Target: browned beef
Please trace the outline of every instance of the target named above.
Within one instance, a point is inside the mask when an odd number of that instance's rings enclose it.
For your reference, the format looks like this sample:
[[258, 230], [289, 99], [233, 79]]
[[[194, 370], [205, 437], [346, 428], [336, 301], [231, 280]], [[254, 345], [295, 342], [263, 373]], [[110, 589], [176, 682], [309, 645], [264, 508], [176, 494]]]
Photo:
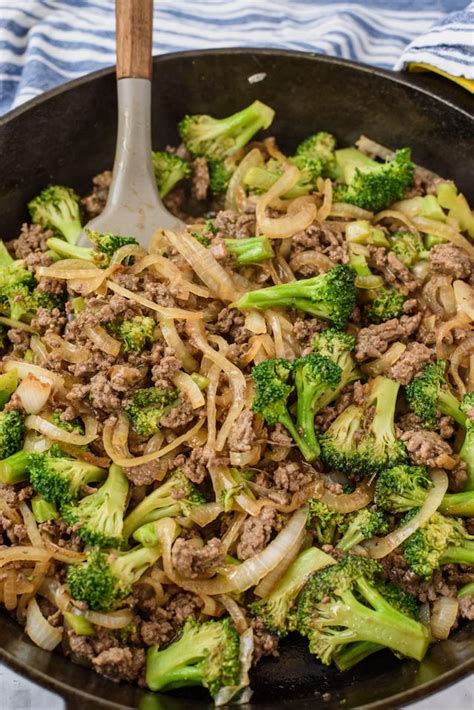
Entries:
[[207, 465], [209, 461], [209, 452], [203, 447], [195, 447], [191, 452], [189, 456], [182, 465], [182, 469], [185, 475], [194, 483], [201, 484], [207, 475]]
[[188, 400], [182, 398], [179, 403], [160, 419], [160, 425], [172, 429], [179, 429], [192, 421], [195, 415], [195, 412]]
[[382, 247], [369, 247], [369, 265], [373, 267], [383, 275], [387, 283], [393, 285], [403, 293], [408, 294], [414, 292], [420, 287], [420, 283], [409, 269], [399, 260], [393, 252], [389, 251]]
[[56, 333], [61, 334], [67, 322], [67, 319], [58, 308], [49, 309], [45, 308], [39, 308], [31, 322], [32, 327], [44, 334], [51, 333]]
[[253, 631], [254, 647], [252, 661], [252, 665], [256, 665], [261, 658], [265, 656], [278, 656], [278, 646], [279, 640], [278, 636], [270, 633], [265, 627], [262, 621], [258, 618], [252, 618], [250, 621], [250, 625]]
[[154, 482], [162, 472], [162, 465], [160, 460], [155, 460], [148, 463], [129, 468], [124, 468], [124, 472], [128, 479], [136, 486], [141, 486], [148, 485]]
[[192, 194], [198, 201], [202, 201], [206, 200], [208, 193], [210, 181], [209, 167], [205, 157], [197, 157], [192, 163]]
[[456, 279], [465, 279], [469, 277], [472, 271], [473, 264], [467, 252], [462, 249], [449, 244], [440, 244], [433, 247], [429, 253], [429, 259], [431, 268], [434, 272], [443, 274], [454, 277]]
[[254, 214], [239, 214], [230, 210], [225, 210], [218, 213], [214, 221], [214, 225], [217, 231], [215, 237], [222, 238], [242, 238], [255, 236], [256, 231], [255, 218]]
[[237, 548], [237, 556], [239, 560], [245, 560], [261, 552], [267, 545], [273, 532], [281, 529], [282, 524], [281, 517], [273, 508], [263, 507], [259, 515], [255, 517], [250, 517], [245, 521]]
[[112, 175], [111, 171], [104, 171], [93, 178], [93, 189], [90, 195], [82, 199], [82, 203], [89, 218], [95, 217], [103, 211], [107, 198], [109, 189], [112, 179]]
[[425, 345], [415, 342], [409, 342], [405, 351], [396, 362], [387, 371], [387, 376], [395, 380], [404, 386], [410, 383], [413, 378], [417, 375], [426, 364], [430, 362], [433, 356], [432, 350]]
[[241, 452], [250, 451], [255, 443], [256, 437], [253, 423], [254, 417], [253, 413], [248, 409], [244, 409], [232, 426], [228, 439], [228, 446], [230, 451]]
[[429, 467], [445, 467], [446, 463], [446, 457], [450, 457], [452, 453], [451, 446], [439, 436], [436, 432], [423, 430], [407, 430], [401, 434], [400, 439], [405, 442], [411, 460], [414, 465], [425, 465]]
[[276, 486], [291, 493], [296, 492], [303, 488], [311, 482], [313, 477], [310, 468], [303, 468], [301, 464], [294, 462], [289, 462], [285, 461], [278, 466], [273, 475]]
[[[334, 263], [347, 263], [349, 259], [348, 254], [347, 244], [342, 231], [334, 223], [333, 228], [323, 224], [324, 225], [312, 225], [305, 230], [296, 234], [292, 237], [291, 246], [290, 259], [299, 253], [309, 250], [320, 252], [326, 256]], [[309, 272], [303, 267], [299, 272], [305, 276], [309, 276], [314, 273], [314, 268]]]
[[26, 259], [31, 253], [39, 251], [44, 253], [47, 249], [47, 240], [53, 236], [53, 232], [49, 230], [45, 230], [38, 225], [23, 223], [21, 229], [20, 234], [18, 238], [11, 241], [8, 245], [17, 259]]
[[182, 538], [178, 538], [175, 542], [172, 549], [172, 558], [174, 566], [178, 573], [184, 577], [191, 579], [210, 576], [217, 568], [223, 564], [224, 556], [222, 552], [222, 546], [220, 538], [213, 538], [203, 545], [201, 538], [193, 538], [186, 540]]
[[116, 392], [124, 393], [138, 385], [143, 378], [143, 372], [137, 368], [124, 365], [116, 365], [111, 368], [109, 376], [111, 388]]
[[417, 314], [413, 316], [403, 316], [399, 319], [395, 318], [380, 324], [369, 326], [360, 330], [357, 336], [356, 353], [355, 357], [359, 361], [363, 361], [370, 358], [376, 358], [384, 353], [392, 342], [406, 339], [416, 331], [421, 321], [421, 314]]
[[145, 652], [143, 648], [134, 648], [121, 646], [104, 650], [91, 660], [94, 670], [116, 682], [124, 681], [128, 682], [137, 681], [144, 672], [145, 662]]

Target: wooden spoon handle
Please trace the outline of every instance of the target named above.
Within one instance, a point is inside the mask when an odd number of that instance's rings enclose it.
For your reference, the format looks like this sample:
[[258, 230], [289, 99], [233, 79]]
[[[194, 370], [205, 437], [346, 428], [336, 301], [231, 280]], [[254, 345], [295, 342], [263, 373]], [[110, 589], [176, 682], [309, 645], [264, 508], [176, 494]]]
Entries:
[[153, 13], [153, 0], [116, 0], [116, 38], [117, 50], [116, 69], [117, 79], [131, 78], [152, 79], [152, 35]]

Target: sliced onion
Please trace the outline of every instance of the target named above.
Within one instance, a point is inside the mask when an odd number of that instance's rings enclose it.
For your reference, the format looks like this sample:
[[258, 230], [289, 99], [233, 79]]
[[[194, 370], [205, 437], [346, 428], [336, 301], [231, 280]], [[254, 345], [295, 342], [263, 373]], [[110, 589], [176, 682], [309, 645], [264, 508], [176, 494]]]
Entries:
[[223, 506], [216, 501], [194, 506], [192, 507], [188, 517], [194, 522], [201, 527], [204, 527], [215, 520], [223, 511]]
[[113, 281], [109, 280], [107, 282], [107, 287], [111, 290], [127, 299], [137, 303], [145, 307], [158, 313], [160, 318], [173, 319], [198, 320], [202, 318], [202, 313], [194, 311], [171, 307], [167, 307], [161, 306], [148, 299], [121, 286]]
[[46, 562], [54, 555], [43, 547], [23, 546], [15, 546], [0, 550], [0, 568], [11, 562], [38, 561]]
[[[17, 570], [8, 570], [3, 574], [7, 574], [3, 582], [3, 604], [7, 610], [12, 610], [16, 608], [17, 604], [17, 595], [18, 593], [16, 579]], [[1, 597], [1, 590], [0, 588], [0, 599]]]
[[267, 546], [263, 551], [248, 559], [240, 565], [231, 569], [227, 576], [232, 585], [233, 589], [242, 592], [257, 584], [262, 578], [276, 567], [286, 555], [289, 548], [296, 545], [296, 540], [300, 539], [300, 545], [304, 536], [307, 512], [307, 508], [304, 506], [294, 513], [290, 520], [280, 533]]
[[304, 535], [302, 538], [298, 537], [296, 538], [290, 548], [288, 548], [286, 555], [276, 567], [266, 575], [261, 580], [254, 590], [254, 594], [262, 598], [268, 596], [277, 583], [282, 577], [288, 568], [296, 558], [301, 548], [304, 539]]
[[399, 210], [393, 209], [384, 210], [376, 214], [373, 220], [374, 224], [386, 218], [398, 221], [405, 225], [408, 230], [415, 234], [417, 237], [419, 234], [417, 227], [414, 223], [408, 216], [404, 214]]
[[[249, 702], [252, 694], [252, 690], [249, 686], [250, 681], [249, 676], [249, 672], [252, 661], [254, 649], [254, 639], [252, 629], [248, 628], [240, 635], [240, 651], [239, 655], [240, 667], [240, 676], [238, 685], [234, 686], [225, 686], [220, 688], [214, 699], [214, 703], [216, 707], [226, 706], [230, 703], [235, 704], [245, 704]], [[235, 701], [234, 698], [238, 694], [240, 695]]]
[[330, 216], [347, 218], [362, 219], [366, 219], [371, 220], [373, 217], [373, 213], [348, 203], [334, 202], [336, 203], [332, 203], [331, 209]]
[[121, 342], [111, 336], [105, 329], [98, 325], [96, 326], [90, 326], [85, 328], [85, 333], [89, 339], [93, 342], [100, 351], [115, 357], [119, 354], [121, 347]]
[[32, 334], [36, 334], [37, 332], [32, 326], [23, 322], [12, 319], [4, 316], [0, 316], [0, 324], [9, 327], [7, 328], [12, 328], [25, 331]]
[[82, 348], [69, 342], [64, 340], [62, 337], [55, 333], [51, 333], [43, 337], [49, 347], [52, 348], [54, 355], [70, 363], [77, 364], [83, 362], [88, 359], [89, 353], [86, 348]]
[[132, 244], [128, 244], [121, 247], [112, 255], [110, 260], [110, 264], [120, 264], [127, 258], [133, 257], [139, 259], [145, 256], [146, 252], [142, 246]]
[[360, 370], [368, 377], [375, 377], [383, 373], [396, 362], [406, 350], [406, 345], [400, 342], [396, 342], [390, 346], [390, 347], [384, 354], [372, 361], [363, 365]]
[[19, 378], [23, 380], [30, 374], [34, 376], [39, 380], [43, 382], [49, 383], [54, 387], [60, 389], [64, 386], [64, 381], [63, 377], [42, 367], [23, 361], [9, 359], [4, 365], [4, 371], [8, 372], [12, 370], [16, 370]]
[[318, 498], [332, 510], [334, 510], [338, 513], [352, 513], [356, 510], [359, 510], [369, 504], [374, 499], [374, 486], [366, 482], [360, 484], [352, 493], [342, 493], [338, 495], [325, 488]]
[[35, 364], [43, 365], [46, 360], [48, 356], [48, 350], [45, 344], [39, 335], [33, 334], [30, 339], [30, 348], [34, 356]]
[[450, 373], [461, 395], [466, 394], [466, 386], [459, 373], [459, 369], [466, 358], [474, 353], [474, 333], [465, 338], [450, 355]]
[[244, 523], [247, 517], [246, 513], [240, 512], [234, 514], [234, 519], [229, 527], [226, 531], [221, 541], [221, 548], [224, 554], [228, 554], [231, 549], [237, 540], [239, 536]]
[[98, 426], [97, 420], [89, 416], [84, 416], [85, 430], [85, 435], [67, 431], [55, 425], [51, 422], [38, 415], [30, 414], [25, 421], [25, 427], [39, 432], [51, 439], [55, 441], [59, 441], [79, 446], [89, 444], [97, 438]]
[[324, 273], [334, 266], [335, 264], [330, 258], [320, 252], [313, 250], [307, 250], [299, 253], [291, 259], [290, 266], [293, 271], [298, 272], [303, 267], [310, 266], [314, 266], [318, 273]]
[[22, 381], [16, 390], [16, 394], [19, 398], [25, 411], [30, 414], [37, 414], [44, 408], [50, 396], [52, 389], [52, 384], [39, 379], [30, 373]]
[[440, 325], [436, 338], [436, 354], [439, 359], [446, 359], [449, 353], [444, 344], [451, 332], [457, 329], [465, 330], [470, 328], [470, 321], [468, 316], [461, 311], [456, 317]]
[[139, 273], [146, 268], [153, 266], [153, 271], [156, 271], [160, 277], [169, 280], [174, 289], [179, 289], [181, 298], [188, 298], [190, 292], [204, 298], [209, 298], [210, 294], [208, 289], [193, 283], [183, 278], [183, 273], [170, 259], [158, 254], [148, 254], [139, 262], [130, 268], [130, 273], [134, 274]]
[[262, 165], [264, 161], [262, 153], [258, 148], [254, 148], [244, 157], [235, 170], [230, 180], [226, 194], [225, 201], [225, 210], [239, 211], [245, 202], [246, 196], [243, 186], [243, 181], [246, 174], [250, 168]]
[[238, 633], [241, 634], [248, 628], [248, 623], [243, 608], [233, 599], [227, 595], [224, 594], [217, 597], [219, 601], [229, 614]]
[[383, 286], [384, 282], [382, 277], [374, 274], [362, 276], [357, 275], [355, 279], [355, 286], [360, 289], [369, 290], [377, 289]]
[[32, 545], [39, 548], [45, 547], [45, 545], [38, 528], [36, 521], [32, 512], [25, 502], [26, 501], [19, 501], [18, 507], [22, 515], [26, 530], [29, 538]]
[[287, 355], [283, 338], [281, 324], [279, 318], [279, 314], [275, 311], [271, 309], [267, 309], [265, 312], [265, 317], [272, 333], [274, 343], [276, 358], [286, 358]]
[[239, 294], [239, 289], [228, 270], [226, 269], [217, 261], [209, 250], [201, 244], [185, 230], [178, 233], [170, 231], [165, 232], [167, 238], [172, 247], [186, 259], [202, 282], [208, 287], [213, 295], [225, 301], [234, 301]]
[[62, 627], [53, 627], [45, 618], [41, 612], [36, 600], [34, 597], [28, 602], [25, 630], [29, 637], [36, 645], [45, 650], [52, 651], [61, 642], [63, 633]]
[[431, 618], [430, 622], [432, 635], [436, 639], [444, 640], [448, 638], [451, 630], [456, 622], [459, 608], [459, 601], [457, 598], [441, 597], [433, 603]]
[[363, 545], [368, 551], [370, 556], [375, 559], [380, 559], [386, 556], [412, 535], [415, 531], [426, 523], [437, 510], [448, 488], [448, 478], [446, 472], [440, 469], [433, 469], [430, 473], [434, 485], [429, 492], [422, 506], [411, 520], [382, 538], [374, 538]]
[[453, 287], [458, 311], [465, 313], [471, 320], [474, 320], [474, 289], [467, 283], [461, 280], [457, 280], [453, 282]]
[[198, 348], [214, 363], [224, 372], [227, 377], [232, 390], [233, 398], [231, 405], [217, 437], [215, 447], [218, 452], [223, 449], [231, 428], [241, 412], [244, 406], [244, 399], [246, 387], [246, 380], [241, 370], [209, 345], [203, 323], [191, 322], [187, 324], [188, 332], [194, 345]]
[[258, 335], [263, 334], [267, 332], [267, 328], [264, 315], [260, 311], [253, 309], [246, 313], [244, 325], [246, 329], [253, 333]]
[[124, 456], [122, 451], [113, 443], [113, 432], [115, 425], [109, 421], [104, 425], [103, 438], [104, 447], [108, 456], [118, 465], [126, 468], [130, 468], [150, 462], [163, 457], [189, 440], [197, 433], [204, 423], [204, 419], [200, 419], [193, 427], [161, 449], [138, 457], [130, 457]]
[[413, 218], [413, 223], [420, 231], [428, 234], [432, 234], [452, 243], [452, 244], [465, 250], [471, 258], [474, 258], [474, 247], [471, 242], [464, 237], [454, 228], [450, 224], [446, 224], [439, 221], [420, 216], [418, 216]]
[[93, 624], [109, 629], [122, 629], [133, 621], [133, 612], [129, 609], [123, 609], [106, 613], [102, 613], [89, 610], [81, 610], [81, 615]]
[[189, 374], [182, 371], [178, 371], [173, 378], [173, 383], [176, 387], [189, 401], [193, 409], [197, 409], [205, 405], [205, 398], [199, 387]]
[[230, 462], [232, 466], [242, 467], [249, 466], [253, 466], [257, 464], [260, 460], [261, 456], [261, 445], [256, 445], [248, 451], [243, 452], [229, 451]]
[[165, 319], [160, 322], [160, 328], [164, 339], [168, 346], [172, 348], [175, 352], [175, 355], [181, 363], [184, 369], [188, 372], [194, 372], [199, 369], [199, 365], [195, 358], [191, 354], [188, 350], [185, 344], [178, 333], [174, 321]]
[[327, 218], [331, 212], [332, 206], [332, 198], [333, 194], [332, 183], [330, 179], [324, 179], [323, 196], [323, 202], [321, 206], [318, 211], [317, 217], [319, 222], [324, 222]]
[[65, 585], [61, 584], [55, 577], [46, 577], [42, 582], [39, 588], [39, 594], [46, 598], [63, 613], [68, 610], [71, 604], [71, 597]]
[[273, 238], [286, 238], [306, 229], [315, 219], [317, 215], [317, 208], [312, 199], [304, 197], [292, 200], [285, 216], [274, 218], [266, 215], [267, 208], [278, 198], [290, 190], [298, 181], [300, 177], [300, 171], [293, 165], [286, 165], [282, 175], [267, 192], [260, 197], [256, 206], [256, 218], [258, 232]]
[[36, 275], [56, 279], [79, 279], [83, 280], [94, 279], [103, 274], [107, 270], [103, 270], [91, 263], [81, 259], [63, 259], [47, 267], [41, 266], [36, 269]]

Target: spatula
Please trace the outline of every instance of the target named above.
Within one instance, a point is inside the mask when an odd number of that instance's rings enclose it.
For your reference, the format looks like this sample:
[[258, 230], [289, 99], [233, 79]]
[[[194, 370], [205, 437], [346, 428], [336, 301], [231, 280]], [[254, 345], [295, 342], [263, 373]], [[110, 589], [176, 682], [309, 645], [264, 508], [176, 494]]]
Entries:
[[[153, 173], [151, 153], [151, 100], [153, 0], [116, 0], [116, 67], [118, 102], [118, 128], [112, 181], [104, 211], [87, 224], [85, 228], [101, 232], [111, 232], [124, 236], [132, 236], [146, 249], [154, 231], [158, 228], [172, 229], [182, 226], [182, 222], [172, 215], [164, 206], [159, 195]], [[84, 230], [78, 243], [88, 243]]]

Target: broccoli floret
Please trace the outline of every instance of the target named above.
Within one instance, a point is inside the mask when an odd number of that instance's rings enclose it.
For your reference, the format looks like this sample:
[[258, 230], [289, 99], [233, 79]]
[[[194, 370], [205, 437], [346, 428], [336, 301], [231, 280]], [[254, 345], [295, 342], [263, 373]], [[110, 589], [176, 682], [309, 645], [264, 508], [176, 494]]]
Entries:
[[135, 390], [130, 399], [125, 401], [123, 405], [123, 410], [127, 415], [131, 421], [131, 425], [135, 432], [145, 437], [150, 437], [158, 431], [161, 417], [171, 409], [177, 403], [178, 392], [173, 389], [168, 390], [156, 387]]
[[0, 461], [0, 481], [5, 484], [11, 485], [28, 480], [28, 464], [29, 452], [22, 449]]
[[215, 620], [214, 619], [201, 623], [189, 619], [184, 626], [179, 639], [162, 650], [157, 646], [152, 646], [148, 651], [146, 669], [146, 684], [152, 691], [164, 691], [182, 687], [202, 685], [208, 689], [211, 695], [215, 696], [222, 687], [238, 685], [240, 677], [240, 643], [239, 636], [229, 618]]
[[24, 414], [19, 410], [13, 410], [9, 411], [0, 411], [0, 459], [5, 459], [19, 451], [22, 447], [25, 432], [24, 421]]
[[254, 401], [252, 406], [253, 411], [261, 415], [267, 424], [272, 425], [280, 423], [288, 430], [303, 455], [308, 461], [315, 457], [315, 451], [308, 447], [305, 441], [298, 431], [288, 411], [288, 400], [294, 389], [292, 381], [293, 368], [290, 362], [281, 358], [275, 358], [261, 362], [252, 369], [252, 377], [256, 385]]
[[335, 151], [338, 172], [343, 176], [344, 184], [335, 188], [334, 195], [335, 200], [350, 203], [364, 209], [376, 212], [385, 208], [402, 198], [407, 188], [413, 181], [414, 166], [411, 160], [411, 151], [407, 148], [396, 151], [393, 159], [384, 163], [378, 163], [354, 148], [348, 148]]
[[346, 552], [363, 541], [370, 539], [377, 535], [386, 534], [389, 530], [389, 522], [385, 513], [381, 510], [374, 510], [369, 507], [366, 507], [351, 515], [349, 524], [343, 536], [336, 547]]
[[154, 335], [157, 323], [153, 318], [146, 316], [141, 316], [137, 315], [129, 319], [113, 322], [106, 325], [109, 332], [122, 341], [124, 352], [141, 352], [146, 348], [150, 348], [154, 341]]
[[232, 155], [224, 159], [207, 159], [209, 174], [209, 186], [213, 195], [219, 195], [227, 191], [232, 176], [236, 169], [238, 162], [235, 155]]
[[375, 560], [346, 554], [337, 564], [326, 568], [312, 576], [300, 596], [297, 612], [297, 624], [299, 632], [308, 638], [310, 651], [325, 664], [330, 664], [348, 644], [356, 642], [369, 642], [387, 647], [397, 652], [420, 661], [425, 655], [429, 642], [429, 634], [425, 626], [397, 608], [385, 594], [377, 589], [377, 579], [383, 570], [381, 564]]
[[36, 281], [32, 273], [26, 269], [22, 260], [16, 260], [5, 266], [0, 266], [0, 309], [15, 320], [20, 320], [27, 312], [32, 310], [32, 293], [36, 285]]
[[31, 484], [36, 492], [43, 496], [48, 502], [57, 503], [63, 506], [68, 504], [75, 500], [79, 494], [82, 485], [103, 480], [107, 473], [102, 469], [89, 463], [61, 456], [62, 451], [49, 451], [45, 453], [31, 453], [28, 459], [28, 466]]
[[371, 477], [376, 475], [385, 468], [395, 466], [406, 461], [407, 453], [404, 445], [395, 435], [394, 416], [399, 386], [395, 381], [379, 376], [370, 382], [369, 392], [363, 405], [350, 404], [335, 420], [320, 438], [322, 460], [332, 469], [360, 474]]
[[307, 527], [315, 534], [318, 541], [321, 545], [333, 544], [337, 535], [344, 531], [347, 526], [347, 516], [331, 509], [323, 502], [318, 499], [311, 498], [308, 502], [308, 508]]
[[248, 292], [237, 301], [233, 306], [241, 310], [252, 308], [263, 309], [279, 307], [295, 308], [331, 322], [336, 327], [344, 328], [354, 308], [356, 299], [355, 274], [350, 267], [343, 265], [337, 265], [325, 273], [312, 278], [299, 280], [266, 288]]
[[264, 236], [254, 237], [239, 239], [223, 239], [228, 252], [236, 257], [236, 261], [240, 265], [256, 264], [274, 257], [274, 253], [269, 239]]
[[47, 243], [49, 248], [58, 256], [62, 259], [73, 258], [89, 261], [102, 268], [107, 267], [113, 254], [124, 245], [137, 245], [138, 243], [134, 237], [125, 237], [111, 233], [101, 233], [87, 229], [85, 231], [88, 238], [94, 244], [94, 248], [77, 246], [73, 244], [69, 244], [58, 238], [50, 238]]
[[410, 409], [423, 420], [425, 426], [432, 429], [435, 425], [437, 413], [450, 416], [459, 424], [464, 425], [466, 417], [460, 408], [460, 402], [450, 391], [446, 377], [446, 363], [443, 359], [434, 363], [426, 365], [422, 370], [411, 382], [406, 388], [406, 396]]
[[329, 555], [314, 547], [302, 551], [290, 565], [287, 570], [267, 597], [250, 605], [250, 609], [253, 614], [261, 619], [267, 629], [273, 633], [281, 637], [285, 636], [289, 630], [289, 615], [295, 600], [310, 575], [326, 566], [334, 564], [334, 559]]
[[424, 466], [412, 466], [406, 464], [383, 470], [378, 477], [375, 490], [375, 501], [378, 506], [391, 513], [401, 513], [423, 505], [429, 491], [434, 485]]
[[82, 230], [79, 203], [80, 199], [73, 189], [58, 185], [50, 185], [35, 198], [29, 202], [28, 207], [33, 223], [60, 233], [70, 244], [75, 244]]
[[92, 610], [106, 612], [111, 610], [125, 597], [131, 592], [133, 586], [142, 576], [161, 556], [161, 546], [152, 547], [137, 547], [125, 553], [112, 552], [108, 555], [96, 549], [89, 552], [86, 561], [77, 565], [68, 566], [67, 580], [72, 596], [76, 600], [86, 602]]
[[[461, 520], [457, 518], [447, 517], [437, 511], [426, 523], [415, 531], [403, 544], [403, 555], [408, 565], [414, 573], [427, 580], [431, 579], [433, 572], [445, 564], [457, 564], [474, 565], [474, 536], [468, 534]], [[407, 522], [417, 511], [416, 510], [408, 512], [402, 522]]]
[[178, 127], [182, 140], [193, 157], [204, 156], [209, 159], [222, 160], [246, 145], [259, 130], [268, 128], [273, 121], [274, 110], [259, 101], [256, 101], [243, 110], [223, 119], [217, 119], [207, 115], [197, 115], [185, 116]]
[[19, 382], [18, 375], [16, 369], [13, 369], [3, 373], [0, 376], [0, 409], [4, 409], [3, 408], [17, 388]]
[[312, 342], [312, 346], [316, 352], [331, 359], [341, 369], [341, 375], [339, 383], [334, 391], [328, 390], [321, 398], [320, 403], [320, 408], [326, 406], [337, 398], [344, 387], [355, 380], [358, 379], [359, 375], [356, 364], [351, 353], [355, 346], [356, 338], [348, 333], [331, 328], [329, 328], [315, 335]]
[[322, 172], [329, 173], [334, 170], [336, 142], [335, 136], [325, 131], [321, 131], [308, 137], [299, 144], [295, 152], [295, 157], [303, 157], [315, 160], [320, 160], [322, 164]]
[[163, 151], [156, 151], [152, 153], [152, 160], [155, 179], [160, 196], [162, 198], [166, 197], [175, 186], [179, 182], [183, 179], [191, 176], [191, 167], [185, 160], [174, 154]]
[[199, 491], [183, 473], [178, 469], [167, 477], [166, 481], [140, 501], [124, 521], [123, 535], [126, 540], [136, 529], [145, 524], [167, 517], [185, 516], [189, 514], [193, 506], [205, 503], [205, 499]]
[[474, 491], [474, 392], [465, 394], [460, 406], [461, 411], [466, 415], [465, 425], [466, 431], [464, 441], [459, 453], [460, 458], [466, 463], [468, 477], [465, 487], [467, 491]]
[[390, 287], [383, 287], [374, 291], [374, 296], [365, 309], [366, 316], [371, 323], [378, 324], [394, 318], [397, 318], [403, 315], [406, 297], [395, 289]]
[[124, 522], [123, 518], [126, 506], [129, 488], [128, 480], [120, 467], [114, 464], [110, 468], [108, 476], [105, 482], [96, 492], [81, 499], [78, 504], [65, 506], [62, 511], [64, 520], [70, 525], [75, 527], [77, 533], [87, 544], [102, 547], [119, 547], [123, 541], [122, 534]]
[[[300, 172], [300, 176], [296, 184], [282, 196], [287, 199], [292, 199], [309, 194], [317, 189], [317, 180], [321, 175], [324, 165], [323, 161], [303, 156], [296, 156], [289, 159], [289, 162], [297, 167]], [[253, 191], [258, 192], [266, 192], [274, 185], [284, 172], [285, 165], [277, 160], [273, 159], [268, 161], [264, 166], [255, 166], [250, 168], [245, 175], [243, 181], [245, 185]]]
[[297, 396], [297, 404], [296, 408], [297, 416], [297, 430], [302, 436], [309, 450], [313, 452], [312, 458], [316, 458], [319, 454], [320, 450], [315, 431], [314, 417], [321, 408], [321, 402], [336, 391], [341, 382], [341, 368], [330, 358], [318, 353], [311, 353], [295, 360], [293, 364], [294, 378]]
[[448, 211], [449, 218], [454, 218], [458, 223], [461, 230], [467, 232], [469, 236], [474, 238], [474, 217], [469, 205], [464, 195], [458, 193], [456, 186], [452, 183], [444, 182], [437, 186], [437, 197], [439, 205]]
[[409, 231], [405, 230], [400, 230], [391, 235], [391, 245], [390, 249], [403, 264], [409, 268], [411, 268], [419, 261], [427, 257], [427, 253], [422, 242], [420, 237]]
[[[377, 590], [395, 609], [418, 622], [419, 620], [419, 610], [416, 599], [417, 598], [410, 594], [390, 583], [382, 580], [376, 580], [374, 584]], [[334, 659], [336, 665], [340, 671], [348, 670], [369, 656], [386, 647], [381, 644], [365, 641], [359, 641], [343, 646], [341, 650], [335, 654]]]

